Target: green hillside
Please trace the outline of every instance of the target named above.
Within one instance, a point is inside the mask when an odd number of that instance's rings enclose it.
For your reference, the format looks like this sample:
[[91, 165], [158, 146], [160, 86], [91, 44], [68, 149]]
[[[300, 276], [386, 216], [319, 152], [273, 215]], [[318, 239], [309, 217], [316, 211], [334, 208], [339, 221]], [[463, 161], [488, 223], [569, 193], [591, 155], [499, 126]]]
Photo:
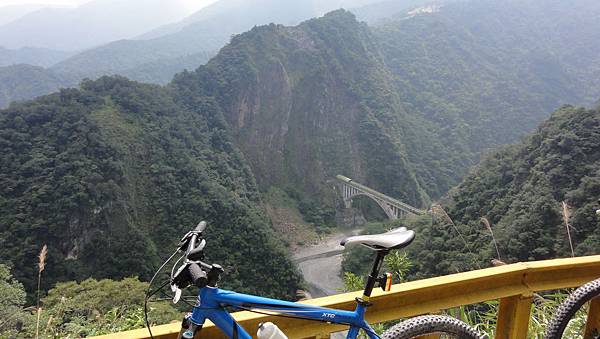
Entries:
[[[416, 227], [420, 236], [410, 248], [420, 265], [418, 271], [424, 274], [440, 274], [482, 266], [489, 266], [490, 259], [498, 257], [490, 233], [481, 221], [482, 216], [489, 221], [498, 245], [501, 260], [508, 262], [535, 260], [571, 256], [568, 233], [564, 222], [562, 201], [568, 205], [570, 230], [575, 255], [597, 254], [600, 250], [600, 240], [597, 233], [600, 219], [595, 213], [600, 195], [600, 110], [566, 106], [558, 110], [531, 135], [516, 144], [504, 147], [488, 156], [475, 168], [451, 195], [447, 204], [447, 212], [457, 225], [455, 230], [444, 218], [438, 217], [435, 222], [423, 219]], [[469, 254], [456, 230], [467, 240], [473, 254]]]
[[17, 49], [8, 49], [0, 46], [0, 67], [18, 64], [27, 64], [37, 66], [47, 67], [59, 62], [67, 58], [73, 54], [72, 52], [68, 52], [41, 48], [28, 47]]
[[[329, 197], [334, 193], [327, 182], [337, 174], [343, 173], [382, 191], [419, 206], [428, 203], [428, 193], [438, 194], [452, 184], [452, 168], [461, 168], [466, 161], [442, 143], [430, 129], [427, 121], [408, 114], [398, 97], [390, 74], [386, 69], [379, 51], [367, 26], [357, 22], [351, 13], [337, 10], [320, 19], [310, 20], [296, 27], [288, 27], [273, 25], [258, 27], [236, 38], [206, 65], [194, 72], [177, 75], [172, 86], [184, 97], [213, 96], [219, 104], [240, 148], [248, 160], [261, 187], [278, 186], [287, 190], [300, 191], [316, 198]], [[447, 159], [447, 167], [433, 166], [442, 156]]]
[[[339, 10], [293, 27], [270, 24], [237, 36], [203, 67], [178, 74], [168, 86], [144, 85], [116, 77], [84, 82], [80, 90], [67, 90], [30, 102], [17, 104], [0, 113], [2, 137], [1, 258], [25, 271], [17, 275], [31, 290], [34, 267], [30, 264], [42, 243], [48, 242], [52, 256], [48, 283], [90, 276], [118, 278], [138, 273], [145, 280], [175, 239], [201, 217], [213, 222], [213, 259], [240, 267], [231, 273], [226, 286], [291, 296], [299, 281], [273, 236], [258, 192], [277, 191], [294, 199], [306, 220], [320, 226], [333, 223], [334, 208], [340, 203], [330, 180], [340, 173], [415, 206], [424, 207], [459, 183], [480, 155], [496, 145], [514, 140], [545, 118], [549, 109], [565, 101], [592, 103], [600, 88], [594, 79], [600, 62], [592, 42], [598, 33], [593, 17], [600, 7], [588, 0], [579, 1], [571, 10], [555, 0], [545, 7], [532, 0], [521, 3], [507, 0], [504, 11], [493, 1], [449, 4], [428, 13], [400, 17], [373, 28], [357, 21], [353, 14]], [[462, 244], [452, 236], [453, 229], [429, 228], [422, 237], [443, 242], [425, 258], [438, 261], [430, 269], [436, 272], [451, 271], [457, 262], [487, 261], [489, 252], [453, 258], [453, 265], [442, 262], [439, 257], [462, 251]], [[479, 221], [465, 216], [459, 203], [449, 211], [461, 225]], [[282, 262], [267, 264], [274, 271], [257, 273], [253, 263], [263, 263], [260, 258], [276, 258]], [[482, 229], [468, 234], [469, 242], [478, 243], [487, 236]], [[556, 16], [557, 9], [577, 14], [577, 22]], [[546, 28], [556, 33], [543, 44], [537, 44]], [[561, 253], [559, 248], [543, 250], [532, 258]], [[522, 260], [523, 256], [514, 250], [506, 259]], [[540, 26], [530, 30], [522, 26], [533, 20]], [[502, 221], [481, 211], [495, 225]], [[229, 253], [231, 248], [248, 250]], [[502, 19], [512, 28], [504, 28]]]
[[72, 80], [66, 78], [42, 67], [22, 64], [0, 67], [0, 109], [7, 107], [12, 101], [19, 101], [28, 100], [34, 97], [47, 94], [58, 90], [59, 88], [68, 86], [73, 84]]
[[600, 46], [596, 43], [600, 38], [600, 3], [592, 0], [565, 1], [513, 0], [484, 0], [452, 3], [434, 9], [434, 13], [427, 13], [410, 17], [402, 16], [377, 26], [373, 30], [381, 44], [386, 63], [395, 77], [399, 94], [409, 111], [423, 116], [436, 125], [443, 140], [453, 140], [465, 145], [476, 155], [491, 147], [512, 142], [531, 131], [553, 111], [562, 104], [576, 104], [589, 105], [600, 97]]
[[43, 244], [48, 244], [49, 254], [44, 288], [52, 286], [54, 282], [92, 277], [114, 279], [135, 275], [147, 280], [158, 265], [173, 249], [180, 237], [202, 219], [209, 220], [207, 255], [210, 260], [234, 268], [227, 273], [223, 286], [250, 292], [259, 292], [281, 297], [293, 297], [300, 281], [284, 250], [275, 243], [268, 223], [261, 207], [254, 179], [241, 154], [233, 144], [215, 103], [210, 98], [196, 97], [193, 110], [174, 98], [170, 91], [157, 86], [144, 85], [121, 78], [104, 78], [91, 82], [84, 82], [81, 90], [67, 90], [1, 111], [0, 118], [0, 197], [0, 261], [15, 267], [14, 274], [31, 291], [34, 283], [36, 255]]

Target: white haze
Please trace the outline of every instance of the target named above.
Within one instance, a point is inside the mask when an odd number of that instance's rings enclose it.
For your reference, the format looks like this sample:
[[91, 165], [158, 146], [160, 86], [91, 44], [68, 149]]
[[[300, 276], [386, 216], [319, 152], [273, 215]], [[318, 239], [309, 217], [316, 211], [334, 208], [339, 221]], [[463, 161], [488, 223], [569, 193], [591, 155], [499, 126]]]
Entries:
[[38, 0], [28, 1], [0, 0], [0, 46], [14, 49], [24, 47], [38, 47], [70, 51], [81, 50], [117, 40], [130, 38], [142, 34], [159, 26], [178, 21], [206, 6], [216, 1], [214, 0], [54, 0]]

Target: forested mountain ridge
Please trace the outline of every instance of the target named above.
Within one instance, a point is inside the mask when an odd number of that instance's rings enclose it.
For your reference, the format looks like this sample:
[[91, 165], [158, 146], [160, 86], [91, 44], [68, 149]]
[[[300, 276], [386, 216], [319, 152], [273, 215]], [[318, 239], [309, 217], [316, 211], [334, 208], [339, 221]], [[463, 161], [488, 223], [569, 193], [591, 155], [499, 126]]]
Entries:
[[195, 97], [193, 109], [175, 99], [172, 92], [158, 86], [144, 85], [121, 78], [106, 78], [85, 82], [80, 90], [70, 89], [26, 103], [14, 105], [0, 113], [0, 180], [1, 184], [0, 259], [14, 267], [14, 274], [31, 291], [34, 285], [35, 258], [42, 244], [48, 244], [49, 254], [43, 284], [47, 287], [58, 281], [75, 280], [91, 276], [116, 278], [137, 275], [147, 280], [160, 261], [170, 253], [181, 236], [202, 219], [209, 221], [207, 253], [209, 260], [234, 267], [222, 284], [226, 287], [290, 298], [298, 287], [299, 279], [284, 251], [274, 240], [267, 220], [263, 213], [254, 179], [241, 154], [232, 143], [223, 120], [214, 102], [210, 98]]
[[[545, 93], [552, 81], [539, 81], [532, 73], [524, 80], [486, 64], [488, 49], [474, 47], [472, 56], [461, 49], [477, 40], [461, 29], [443, 24], [462, 17], [447, 18], [436, 12], [390, 22], [374, 31], [347, 11], [339, 10], [293, 27], [271, 24], [236, 36], [206, 65], [177, 75], [167, 87], [140, 84], [116, 77], [84, 82], [81, 90], [67, 90], [27, 103], [19, 103], [0, 113], [2, 147], [0, 212], [5, 240], [0, 255], [18, 268], [31, 261], [40, 245], [35, 238], [49, 242], [53, 263], [48, 284], [59, 279], [70, 280], [89, 275], [119, 277], [137, 272], [145, 279], [152, 267], [168, 241], [206, 215], [215, 225], [225, 225], [214, 236], [214, 260], [240, 267], [226, 286], [289, 296], [298, 284], [290, 263], [272, 238], [257, 192], [276, 187], [298, 200], [311, 200], [316, 221], [331, 217], [337, 201], [329, 179], [341, 173], [413, 205], [424, 206], [454, 186], [482, 151], [517, 136], [506, 128], [512, 125], [522, 128], [544, 117], [546, 100], [530, 99]], [[577, 94], [570, 80], [549, 95], [549, 102], [559, 102], [572, 95], [586, 101], [596, 89], [590, 76], [577, 80], [589, 85], [586, 96]], [[256, 274], [250, 261], [275, 257], [282, 262], [268, 265], [283, 271]], [[578, 77], [587, 70], [595, 75], [595, 56], [585, 54], [588, 65], [569, 63], [576, 71], [559, 74]], [[436, 28], [448, 35], [449, 44], [443, 42], [445, 55], [435, 55]], [[405, 32], [424, 31], [416, 40], [395, 38], [409, 25], [415, 26]], [[34, 267], [29, 265], [20, 277], [31, 288]], [[120, 263], [116, 259], [132, 251], [140, 254]], [[440, 265], [441, 250], [426, 255]], [[243, 254], [226, 252], [232, 246], [249, 251]], [[453, 240], [440, 235], [449, 251]], [[26, 251], [17, 247], [21, 238], [26, 238]], [[98, 257], [95, 244], [106, 252]], [[126, 243], [119, 235], [138, 240]], [[589, 31], [585, 41], [599, 33]], [[528, 93], [521, 96], [511, 86]], [[422, 53], [414, 46], [421, 40]], [[500, 39], [519, 36], [506, 33]], [[22, 219], [32, 214], [33, 221]], [[388, 30], [390, 38], [381, 37]]]
[[[421, 275], [436, 275], [488, 266], [491, 258], [498, 258], [508, 263], [571, 256], [568, 233], [565, 225], [562, 202], [568, 205], [568, 219], [575, 255], [598, 254], [600, 241], [597, 230], [600, 225], [600, 218], [595, 213], [600, 195], [600, 110], [566, 106], [558, 110], [533, 133], [514, 145], [505, 146], [486, 157], [449, 196], [444, 203], [449, 215], [456, 225], [456, 229], [441, 215], [432, 220], [425, 218], [414, 226], [420, 235], [409, 250], [415, 258], [419, 257], [417, 270]], [[481, 218], [487, 218], [500, 252], [496, 253], [492, 235]], [[462, 234], [468, 245], [463, 242], [457, 230]]]
[[591, 105], [600, 95], [600, 47], [597, 43], [600, 39], [600, 3], [592, 0], [565, 1], [515, 0], [483, 0], [477, 1], [447, 3], [431, 13], [426, 13], [408, 18], [402, 16], [373, 27], [374, 34], [380, 41], [386, 64], [395, 76], [400, 95], [408, 110], [421, 114], [439, 128], [442, 138], [453, 140], [468, 146], [468, 150], [476, 155], [489, 148], [515, 141], [522, 135], [531, 131], [555, 109], [563, 104]]
[[188, 97], [207, 95], [215, 98], [219, 103], [240, 147], [249, 161], [261, 187], [278, 186], [286, 190], [296, 190], [315, 197], [330, 197], [334, 193], [327, 182], [337, 174], [344, 173], [377, 189], [419, 206], [427, 203], [429, 193], [440, 194], [432, 187], [449, 187], [443, 172], [454, 166], [461, 167], [449, 157], [447, 168], [426, 165], [452, 151], [438, 140], [425, 121], [406, 112], [396, 94], [391, 75], [387, 72], [380, 53], [366, 25], [358, 23], [351, 13], [341, 10], [327, 14], [322, 18], [310, 20], [296, 27], [273, 25], [258, 27], [237, 37], [206, 65], [195, 71], [178, 75], [172, 85]]
[[571, 233], [576, 255], [598, 253], [600, 241], [597, 232], [600, 220], [595, 213], [600, 195], [600, 110], [565, 106], [557, 111], [539, 127], [535, 133], [516, 145], [505, 147], [483, 161], [466, 179], [452, 196], [451, 214], [456, 221], [472, 226], [483, 215], [493, 224], [501, 245], [504, 259], [511, 261], [532, 260], [570, 255], [567, 233], [563, 219], [561, 203], [565, 201], [570, 208]]
[[29, 100], [33, 96], [38, 96], [47, 94], [56, 91], [62, 87], [68, 87], [76, 83], [73, 79], [62, 76], [42, 67], [23, 64], [18, 64], [9, 66], [0, 67], [0, 109], [6, 107], [12, 102], [25, 100]]
[[16, 64], [26, 64], [34, 66], [38, 66], [47, 67], [57, 63], [60, 61], [66, 59], [74, 53], [62, 51], [28, 47], [17, 49], [8, 49], [0, 46], [0, 67], [13, 65]]

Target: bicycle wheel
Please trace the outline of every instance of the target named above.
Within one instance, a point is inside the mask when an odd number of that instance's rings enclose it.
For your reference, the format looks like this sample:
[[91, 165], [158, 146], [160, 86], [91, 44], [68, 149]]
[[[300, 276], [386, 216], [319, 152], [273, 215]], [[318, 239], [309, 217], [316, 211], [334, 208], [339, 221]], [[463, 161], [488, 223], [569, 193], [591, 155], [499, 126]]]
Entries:
[[451, 317], [438, 315], [426, 315], [408, 319], [392, 327], [382, 335], [381, 339], [403, 339], [416, 338], [420, 336], [431, 334], [440, 334], [442, 338], [473, 339], [480, 339], [485, 338], [477, 333], [475, 330], [465, 323], [457, 319]]
[[570, 320], [583, 305], [595, 297], [600, 296], [600, 279], [595, 280], [587, 283], [578, 288], [568, 296], [566, 300], [559, 306], [553, 319], [548, 324], [544, 338], [547, 339], [557, 339], [561, 338]]

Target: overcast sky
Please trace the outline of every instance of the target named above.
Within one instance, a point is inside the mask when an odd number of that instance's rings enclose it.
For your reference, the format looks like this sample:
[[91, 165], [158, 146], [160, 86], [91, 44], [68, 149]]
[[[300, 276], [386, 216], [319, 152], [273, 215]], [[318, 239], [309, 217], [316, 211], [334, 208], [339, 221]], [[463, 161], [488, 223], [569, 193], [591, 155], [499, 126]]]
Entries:
[[[0, 0], [0, 8], [3, 6], [13, 5], [32, 4], [58, 5], [63, 6], [72, 6], [74, 7], [90, 1], [92, 0]], [[164, 0], [167, 1], [177, 1], [184, 4], [188, 10], [190, 14], [218, 0]]]

